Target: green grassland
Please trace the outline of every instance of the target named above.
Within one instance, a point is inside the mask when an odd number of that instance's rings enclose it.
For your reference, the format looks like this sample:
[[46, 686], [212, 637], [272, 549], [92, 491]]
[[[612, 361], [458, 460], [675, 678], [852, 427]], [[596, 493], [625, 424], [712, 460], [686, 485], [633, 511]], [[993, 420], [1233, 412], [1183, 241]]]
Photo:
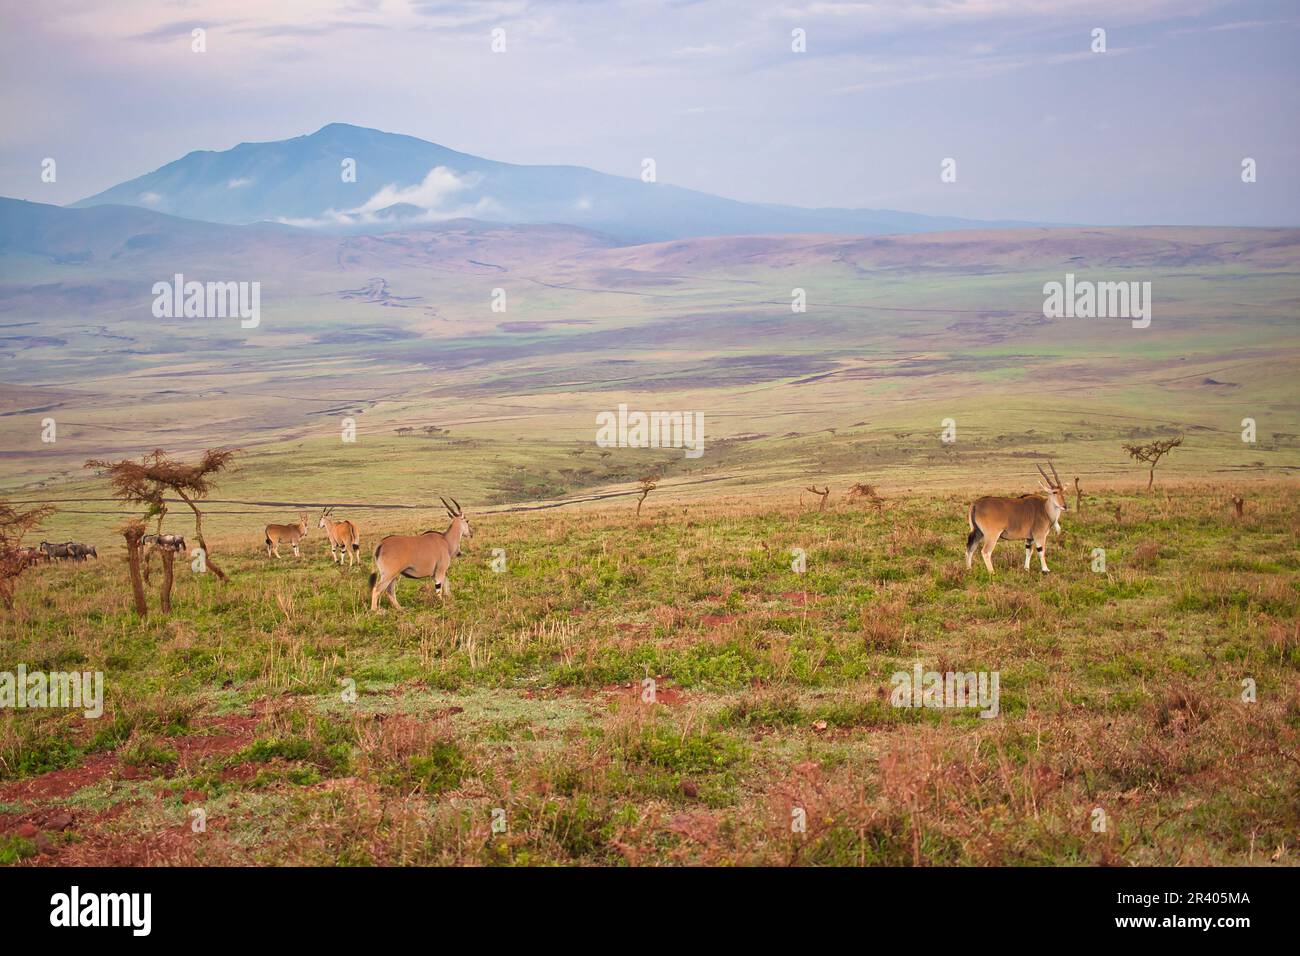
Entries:
[[[0, 669], [103, 670], [107, 709], [101, 720], [55, 711], [6, 712], [0, 720], [0, 861], [30, 863], [922, 864], [1293, 863], [1299, 818], [1300, 516], [1290, 482], [1253, 485], [1244, 518], [1233, 515], [1224, 486], [1178, 484], [1150, 494], [1098, 489], [1047, 544], [1052, 575], [1023, 571], [1020, 544], [1003, 542], [994, 575], [964, 568], [965, 496], [937, 492], [891, 497], [881, 514], [835, 499], [824, 514], [782, 492], [721, 491], [696, 499], [651, 496], [639, 520], [626, 500], [549, 511], [471, 515], [476, 533], [451, 571], [452, 595], [442, 604], [424, 581], [399, 584], [404, 611], [368, 612], [366, 568], [335, 569], [315, 531], [301, 561], [268, 559], [248, 538], [214, 533], [213, 546], [231, 581], [180, 571], [172, 615], [134, 619], [122, 560], [38, 568], [23, 582], [16, 610], [0, 623]], [[891, 707], [890, 675], [918, 663], [939, 671], [998, 671], [1000, 714]], [[379, 518], [369, 533], [435, 524], [428, 512]], [[806, 572], [792, 569], [794, 548], [806, 553]], [[642, 700], [645, 678], [656, 681], [655, 702]], [[1095, 548], [1106, 549], [1106, 571], [1094, 571]]]
[[[304, 241], [278, 232], [256, 247], [185, 252], [187, 274], [267, 279], [261, 327], [152, 320], [142, 289], [173, 271], [172, 257], [144, 246], [90, 262], [7, 261], [0, 283], [1, 348], [11, 360], [0, 393], [0, 498], [59, 508], [31, 537], [96, 543], [102, 560], [30, 569], [0, 627], [0, 669], [103, 670], [109, 711], [99, 721], [48, 710], [0, 713], [0, 863], [964, 863], [1293, 863], [1300, 817], [1297, 782], [1300, 407], [1294, 230], [1041, 230], [942, 237], [720, 239], [609, 249], [568, 233], [540, 243], [504, 228], [466, 253], [435, 235]], [[120, 526], [129, 514], [85, 459], [135, 457], [159, 446], [184, 458], [220, 444], [244, 449], [204, 506], [206, 534], [229, 584], [179, 565], [173, 613], [152, 615], [132, 616]], [[1001, 545], [996, 576], [964, 569], [965, 511], [973, 496], [1035, 491], [1035, 463], [1049, 458], [1089, 496], [1047, 545], [1053, 575], [1022, 571], [1019, 543]], [[369, 553], [382, 534], [445, 526], [438, 495], [456, 496], [476, 527], [442, 605], [427, 583], [400, 582], [405, 611], [368, 612]], [[1066, 273], [1154, 283], [1153, 321], [1044, 319], [1041, 285]], [[889, 676], [920, 661], [927, 669], [1000, 673], [1000, 715], [891, 707]], [[705, 453], [596, 446], [596, 414], [617, 407], [705, 413]], [[361, 526], [363, 568], [332, 567], [315, 516], [328, 504]], [[309, 511], [306, 557], [273, 561], [260, 549], [265, 523], [290, 521]], [[1158, 466], [1155, 493], [1120, 444], [1182, 434], [1185, 442]], [[867, 481], [886, 497], [882, 513], [845, 499], [850, 484]], [[193, 536], [189, 512], [176, 505], [163, 529]], [[636, 480], [661, 479], [636, 518]], [[825, 514], [805, 487], [832, 487]], [[58, 422], [57, 442], [40, 441], [44, 417]], [[508, 292], [506, 313], [490, 310], [493, 288]], [[806, 290], [808, 312], [790, 311], [794, 288]]]

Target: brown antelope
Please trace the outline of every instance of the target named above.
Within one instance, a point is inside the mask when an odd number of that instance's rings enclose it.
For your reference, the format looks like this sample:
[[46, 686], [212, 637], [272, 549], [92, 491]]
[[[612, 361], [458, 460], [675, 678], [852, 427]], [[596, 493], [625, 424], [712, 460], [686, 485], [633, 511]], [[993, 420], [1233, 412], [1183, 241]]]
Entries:
[[420, 578], [433, 577], [440, 600], [444, 600], [449, 592], [446, 575], [452, 559], [460, 554], [462, 538], [473, 537], [470, 523], [453, 497], [451, 505], [441, 499], [452, 522], [444, 533], [432, 529], [419, 535], [390, 535], [381, 540], [373, 552], [377, 570], [370, 575], [372, 611], [376, 611], [381, 594], [386, 594], [393, 607], [402, 608], [395, 595], [396, 577]]
[[299, 522], [295, 525], [288, 525], [268, 524], [265, 529], [265, 545], [269, 556], [279, 557], [278, 546], [282, 541], [291, 545], [295, 557], [301, 557], [299, 549], [299, 541], [307, 534], [308, 520], [306, 513], [302, 511]]
[[1032, 550], [1036, 547], [1043, 573], [1049, 572], [1045, 559], [1044, 546], [1049, 531], [1054, 528], [1060, 532], [1059, 515], [1068, 510], [1064, 490], [1051, 462], [1052, 478], [1037, 465], [1042, 479], [1040, 483], [1045, 494], [1027, 494], [1016, 498], [984, 497], [977, 499], [971, 506], [968, 517], [971, 530], [967, 540], [966, 561], [969, 570], [976, 547], [982, 542], [982, 558], [989, 572], [993, 573], [992, 554], [1001, 537], [1025, 540], [1025, 569], [1029, 570]]
[[341, 566], [346, 555], [350, 567], [357, 563], [360, 541], [358, 529], [350, 520], [333, 521], [328, 516], [335, 510], [331, 507], [323, 510], [317, 526], [325, 530], [329, 542], [332, 561], [336, 561]]

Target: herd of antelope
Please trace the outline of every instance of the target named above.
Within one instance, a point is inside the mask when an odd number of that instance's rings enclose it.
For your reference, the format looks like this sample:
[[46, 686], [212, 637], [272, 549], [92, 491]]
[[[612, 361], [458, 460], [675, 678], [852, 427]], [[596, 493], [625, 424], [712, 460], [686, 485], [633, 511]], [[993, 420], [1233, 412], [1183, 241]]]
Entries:
[[[446, 576], [452, 560], [461, 554], [461, 540], [473, 536], [469, 521], [454, 496], [450, 501], [440, 498], [452, 522], [445, 531], [429, 530], [417, 535], [389, 535], [381, 540], [372, 553], [376, 570], [370, 575], [371, 611], [378, 611], [380, 598], [385, 595], [395, 608], [402, 608], [396, 597], [396, 581], [399, 576], [415, 579], [433, 577], [436, 592], [442, 600], [450, 591]], [[346, 558], [349, 569], [359, 561], [360, 534], [356, 525], [350, 520], [333, 520], [334, 507], [322, 510], [316, 527], [325, 531], [329, 543], [332, 562], [342, 567]], [[279, 545], [283, 543], [290, 546], [295, 557], [301, 557], [300, 543], [308, 531], [308, 515], [300, 511], [298, 523], [289, 525], [269, 524], [264, 528], [264, 542], [268, 557], [280, 558]]]
[[[1025, 570], [1030, 568], [1032, 554], [1036, 549], [1043, 574], [1049, 572], [1045, 555], [1046, 540], [1051, 530], [1060, 531], [1059, 517], [1068, 510], [1065, 492], [1054, 465], [1049, 461], [1050, 475], [1039, 465], [1041, 492], [1013, 497], [980, 497], [971, 504], [968, 514], [969, 533], [966, 545], [966, 565], [969, 570], [978, 547], [987, 570], [993, 574], [992, 554], [1001, 538], [1025, 541]], [[449, 594], [448, 572], [453, 559], [461, 554], [462, 541], [474, 535], [469, 521], [455, 497], [441, 500], [451, 522], [444, 532], [434, 529], [415, 535], [388, 535], [378, 542], [372, 553], [374, 569], [369, 578], [371, 611], [378, 611], [380, 599], [386, 596], [394, 608], [402, 608], [396, 597], [397, 578], [431, 578], [441, 601]], [[333, 563], [353, 567], [359, 562], [360, 532], [351, 520], [332, 518], [334, 507], [327, 507], [320, 515], [316, 527], [325, 531]], [[268, 524], [264, 530], [264, 543], [268, 557], [280, 558], [279, 545], [289, 545], [296, 559], [302, 556], [300, 545], [310, 526], [307, 512], [301, 512], [295, 524]], [[57, 544], [42, 541], [40, 549], [24, 548], [32, 562], [69, 558], [82, 561], [88, 556], [98, 557], [94, 547], [73, 542]], [[183, 553], [186, 540], [175, 534], [146, 535], [144, 544]]]

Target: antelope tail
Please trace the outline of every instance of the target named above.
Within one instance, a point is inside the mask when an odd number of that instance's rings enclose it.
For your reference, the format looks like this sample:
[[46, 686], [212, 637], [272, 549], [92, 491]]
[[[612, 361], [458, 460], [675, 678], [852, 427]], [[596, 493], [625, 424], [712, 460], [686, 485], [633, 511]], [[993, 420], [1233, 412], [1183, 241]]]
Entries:
[[369, 580], [369, 585], [372, 591], [373, 591], [375, 585], [378, 578], [378, 572], [377, 571], [370, 573]]
[[975, 522], [975, 507], [972, 505], [968, 515], [968, 520], [971, 530], [968, 536], [966, 545], [968, 553], [971, 552], [977, 543], [983, 536], [983, 532]]

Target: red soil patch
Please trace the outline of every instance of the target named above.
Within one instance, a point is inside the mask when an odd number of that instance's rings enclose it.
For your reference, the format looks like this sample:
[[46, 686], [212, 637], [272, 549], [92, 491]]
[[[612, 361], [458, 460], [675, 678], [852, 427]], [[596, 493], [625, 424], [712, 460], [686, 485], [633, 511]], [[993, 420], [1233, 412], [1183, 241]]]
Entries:
[[[0, 787], [0, 802], [25, 802], [66, 798], [81, 789], [107, 779], [137, 780], [150, 778], [156, 772], [149, 768], [124, 765], [112, 754], [90, 755], [78, 766], [53, 771]], [[211, 756], [233, 752], [251, 742], [258, 721], [256, 717], [226, 716], [199, 719], [195, 729], [219, 731], [212, 734], [184, 735], [168, 738], [166, 742], [179, 754], [178, 768], [188, 769], [191, 764]]]
[[55, 799], [67, 797], [83, 787], [91, 785], [112, 775], [118, 763], [117, 758], [111, 755], [96, 755], [88, 758], [79, 766], [61, 769], [9, 784], [0, 789], [0, 802], [12, 802]]
[[740, 615], [728, 614], [706, 614], [701, 617], [701, 623], [706, 626], [715, 627], [731, 624], [740, 619]]
[[187, 770], [193, 765], [205, 759], [234, 752], [243, 748], [252, 742], [259, 718], [230, 715], [221, 717], [199, 719], [196, 723], [196, 729], [215, 732], [186, 735], [169, 738], [168, 743], [178, 752], [178, 767]]

